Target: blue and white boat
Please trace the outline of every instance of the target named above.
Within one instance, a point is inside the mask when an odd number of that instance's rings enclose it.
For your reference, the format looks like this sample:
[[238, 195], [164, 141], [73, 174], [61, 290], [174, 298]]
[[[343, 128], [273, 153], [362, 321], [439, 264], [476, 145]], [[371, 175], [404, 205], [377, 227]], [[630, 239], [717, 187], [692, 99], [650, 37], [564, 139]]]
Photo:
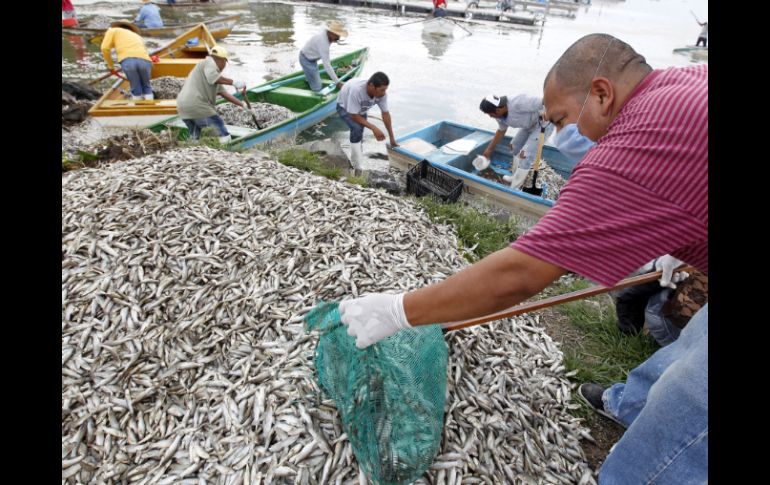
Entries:
[[[536, 219], [542, 216], [554, 205], [554, 201], [512, 188], [502, 180], [503, 176], [512, 174], [510, 168], [513, 155], [510, 146], [512, 136], [506, 136], [496, 146], [484, 175], [491, 175], [500, 182], [485, 177], [471, 164], [475, 157], [483, 153], [496, 133], [451, 121], [442, 121], [397, 138], [398, 147], [388, 147], [390, 165], [400, 170], [406, 170], [423, 160], [427, 160], [431, 165], [464, 182], [464, 192], [486, 199], [494, 205], [507, 209], [516, 214]], [[555, 147], [544, 145], [542, 154], [542, 158], [551, 168], [565, 179], [569, 179], [575, 164], [567, 159]]]

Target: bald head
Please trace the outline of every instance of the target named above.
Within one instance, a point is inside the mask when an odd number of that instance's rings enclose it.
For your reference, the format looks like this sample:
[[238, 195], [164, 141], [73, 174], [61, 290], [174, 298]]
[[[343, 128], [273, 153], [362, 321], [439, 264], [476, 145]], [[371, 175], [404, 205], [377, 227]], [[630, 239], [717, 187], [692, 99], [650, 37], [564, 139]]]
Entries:
[[598, 77], [604, 77], [616, 83], [633, 82], [645, 77], [652, 69], [646, 62], [645, 58], [639, 54], [628, 44], [608, 34], [590, 34], [583, 37], [570, 46], [552, 67], [545, 79], [544, 89], [552, 79], [563, 93], [584, 96], [593, 78]]

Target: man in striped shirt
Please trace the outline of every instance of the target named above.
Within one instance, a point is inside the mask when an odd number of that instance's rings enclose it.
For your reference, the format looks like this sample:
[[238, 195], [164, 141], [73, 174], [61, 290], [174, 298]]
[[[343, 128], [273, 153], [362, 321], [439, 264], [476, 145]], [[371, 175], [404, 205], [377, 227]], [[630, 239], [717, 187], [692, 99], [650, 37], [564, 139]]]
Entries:
[[[654, 70], [627, 44], [607, 34], [590, 34], [573, 43], [552, 68], [544, 83], [545, 116], [557, 128], [557, 146], [579, 146], [596, 142], [581, 158], [555, 206], [526, 234], [504, 248], [439, 283], [406, 293], [369, 295], [340, 302], [340, 317], [360, 349], [411, 326], [462, 320], [497, 312], [533, 296], [570, 270], [609, 287], [652, 258], [668, 253], [708, 273], [708, 66]], [[708, 412], [708, 307], [707, 303], [691, 320], [677, 341], [659, 350], [629, 374], [626, 384], [617, 384], [599, 394], [591, 403], [629, 428], [602, 465], [600, 485], [648, 483], [665, 484], [705, 483], [707, 479]]]

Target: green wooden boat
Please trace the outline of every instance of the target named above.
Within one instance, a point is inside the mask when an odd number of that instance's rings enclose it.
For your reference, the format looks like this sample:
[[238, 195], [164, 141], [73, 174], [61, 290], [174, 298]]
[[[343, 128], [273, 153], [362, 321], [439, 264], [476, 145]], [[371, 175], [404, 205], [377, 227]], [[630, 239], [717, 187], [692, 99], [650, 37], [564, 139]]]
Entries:
[[[223, 147], [232, 150], [241, 150], [280, 137], [292, 137], [336, 112], [336, 101], [339, 91], [321, 67], [321, 79], [324, 86], [320, 94], [310, 90], [303, 72], [299, 71], [248, 89], [246, 93], [249, 102], [269, 103], [282, 106], [294, 112], [295, 116], [284, 121], [261, 129], [231, 125], [226, 125], [233, 139]], [[331, 59], [332, 65], [342, 81], [358, 76], [362, 72], [363, 66], [368, 55], [368, 47]], [[175, 116], [146, 127], [155, 133], [168, 129], [175, 131], [180, 139], [187, 139], [189, 135], [188, 130], [181, 118]], [[216, 104], [227, 103], [226, 99], [220, 98]], [[234, 97], [241, 99], [242, 95], [239, 91]], [[341, 69], [349, 68], [340, 76]]]

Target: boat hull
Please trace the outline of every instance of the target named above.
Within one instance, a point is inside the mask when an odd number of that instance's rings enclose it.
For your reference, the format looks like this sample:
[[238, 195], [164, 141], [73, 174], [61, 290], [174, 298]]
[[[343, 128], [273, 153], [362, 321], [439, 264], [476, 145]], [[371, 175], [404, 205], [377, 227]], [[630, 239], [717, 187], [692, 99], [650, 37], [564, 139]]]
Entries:
[[[176, 100], [164, 100], [132, 101], [128, 99], [130, 94], [130, 82], [119, 78], [110, 88], [94, 105], [88, 112], [99, 124], [106, 126], [117, 126], [128, 127], [145, 126], [152, 123], [155, 118], [145, 118], [155, 116], [163, 119], [176, 114]], [[151, 79], [168, 76], [185, 78], [199, 62], [207, 56], [209, 49], [215, 46], [216, 42], [204, 24], [199, 24], [164, 46], [150, 53], [151, 56], [158, 56], [158, 62], [152, 63]], [[198, 43], [193, 46], [185, 45], [187, 41], [197, 37]]]
[[[464, 182], [464, 192], [470, 195], [484, 200], [494, 206], [507, 210], [520, 216], [535, 220], [540, 218], [554, 205], [553, 201], [521, 191], [483, 177], [472, 167], [472, 160], [484, 151], [494, 135], [494, 131], [484, 130], [450, 121], [443, 121], [397, 138], [398, 147], [388, 147], [388, 156], [391, 167], [406, 171], [424, 159], [435, 167]], [[513, 155], [508, 146], [512, 137], [504, 137], [497, 146], [492, 158], [493, 169], [499, 175], [510, 174], [509, 166]], [[568, 160], [554, 147], [544, 146], [543, 157], [555, 171], [567, 179], [575, 165]], [[473, 147], [465, 154], [453, 153], [441, 148], [446, 144], [459, 139], [473, 141]], [[420, 143], [413, 143], [416, 139]]]
[[[217, 18], [203, 22], [206, 25], [213, 38], [219, 40], [228, 36], [240, 18], [240, 14]], [[159, 38], [176, 37], [182, 35], [190, 29], [198, 25], [198, 23], [190, 23], [182, 25], [170, 26], [159, 28], [144, 28], [140, 29], [142, 37], [155, 37]], [[81, 35], [89, 38], [102, 37], [106, 29], [82, 27], [70, 27], [62, 29], [63, 33], [71, 35]]]
[[[271, 140], [294, 137], [304, 130], [316, 124], [335, 113], [338, 90], [326, 74], [322, 72], [322, 81], [329, 90], [328, 94], [320, 94], [310, 91], [302, 70], [246, 90], [250, 103], [260, 102], [282, 106], [293, 111], [296, 115], [279, 123], [259, 130], [230, 125], [226, 125], [233, 139], [223, 147], [232, 150], [243, 150]], [[351, 69], [345, 76], [352, 77], [361, 74], [369, 50], [365, 48], [333, 59], [332, 63], [335, 67], [351, 65]], [[177, 116], [148, 127], [151, 131], [158, 132], [169, 128], [175, 131], [180, 139], [185, 139], [189, 136], [186, 124]], [[223, 99], [219, 99], [218, 104], [228, 103]], [[238, 93], [234, 97], [242, 98], [242, 94]]]

